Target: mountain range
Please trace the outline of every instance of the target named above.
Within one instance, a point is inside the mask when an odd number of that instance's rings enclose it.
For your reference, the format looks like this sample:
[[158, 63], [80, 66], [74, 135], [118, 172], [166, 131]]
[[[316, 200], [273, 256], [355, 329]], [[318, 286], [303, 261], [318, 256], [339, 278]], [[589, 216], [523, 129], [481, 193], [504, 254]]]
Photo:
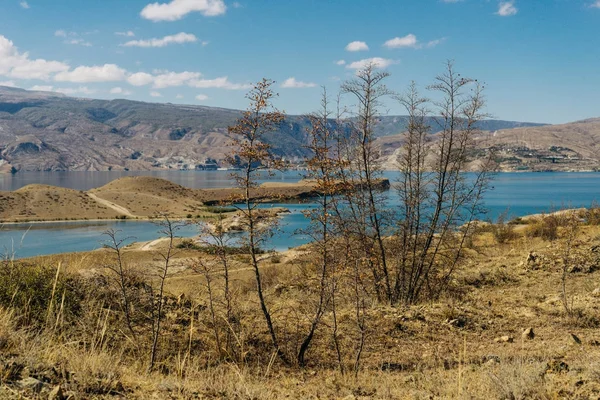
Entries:
[[[104, 100], [75, 98], [52, 92], [31, 91], [0, 86], [0, 171], [57, 171], [72, 170], [85, 171], [108, 170], [143, 170], [173, 168], [192, 168], [209, 158], [220, 160], [231, 150], [227, 127], [235, 123], [242, 113], [238, 110], [203, 106], [150, 103], [126, 100]], [[484, 120], [479, 127], [485, 133], [485, 144], [503, 148], [516, 141], [537, 141], [547, 147], [567, 147], [584, 157], [596, 157], [589, 144], [582, 139], [593, 123], [580, 123], [576, 125], [583, 147], [565, 145], [560, 137], [567, 135], [570, 128], [560, 128], [562, 136], [553, 133], [554, 126], [533, 123], [495, 120]], [[276, 131], [266, 136], [265, 140], [272, 145], [276, 153], [290, 159], [308, 157], [306, 130], [310, 123], [306, 116], [288, 115]], [[407, 125], [407, 116], [382, 116], [377, 126], [376, 135], [384, 157], [391, 157], [401, 144], [399, 135]], [[432, 133], [436, 133], [434, 123]]]

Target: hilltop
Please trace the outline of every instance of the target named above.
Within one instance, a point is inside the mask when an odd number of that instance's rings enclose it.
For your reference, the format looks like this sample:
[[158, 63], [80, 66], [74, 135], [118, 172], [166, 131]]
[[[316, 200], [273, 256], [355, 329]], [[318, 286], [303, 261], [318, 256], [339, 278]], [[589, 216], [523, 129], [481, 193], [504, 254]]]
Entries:
[[[51, 171], [144, 170], [174, 168], [192, 168], [210, 158], [221, 160], [231, 149], [227, 127], [235, 123], [242, 111], [202, 106], [149, 103], [126, 100], [102, 100], [75, 98], [51, 92], [30, 91], [0, 86], [0, 172], [19, 171]], [[266, 136], [266, 140], [273, 146], [276, 153], [289, 159], [306, 157], [310, 153], [305, 147], [307, 143], [306, 129], [310, 123], [306, 117], [289, 115], [276, 132]], [[376, 136], [385, 136], [402, 132], [406, 128], [407, 116], [383, 116], [378, 124]], [[540, 125], [508, 121], [490, 120], [482, 122], [481, 128], [487, 130]]]
[[[506, 171], [583, 171], [598, 170], [600, 166], [600, 118], [595, 118], [559, 125], [527, 126], [483, 132], [476, 139], [476, 153], [471, 155], [473, 160], [483, 157], [486, 150], [494, 151], [501, 170]], [[376, 138], [375, 144], [381, 153], [384, 166], [389, 169], [394, 169], [399, 150], [403, 142], [403, 133]]]

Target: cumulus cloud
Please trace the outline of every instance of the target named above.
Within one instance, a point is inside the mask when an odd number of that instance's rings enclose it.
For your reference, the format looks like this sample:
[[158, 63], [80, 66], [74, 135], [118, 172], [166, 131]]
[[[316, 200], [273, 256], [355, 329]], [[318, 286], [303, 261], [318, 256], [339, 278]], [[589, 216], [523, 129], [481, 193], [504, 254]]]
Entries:
[[172, 72], [168, 72], [162, 73], [153, 77], [153, 88], [163, 88], [180, 86], [186, 83], [191, 80], [200, 79], [201, 74], [197, 72], [191, 72], [186, 71], [178, 73]]
[[499, 3], [499, 7], [497, 13], [497, 15], [504, 17], [516, 15], [518, 11], [514, 4], [514, 1], [507, 1], [505, 2], [501, 2]]
[[23, 9], [29, 9], [30, 7], [30, 5], [26, 2], [28, 1], [20, 1], [19, 4]]
[[19, 52], [17, 48], [12, 42], [2, 35], [0, 35], [0, 74], [11, 78], [22, 79], [33, 79], [48, 80], [52, 74], [68, 70], [69, 66], [65, 63], [56, 61], [50, 61], [42, 59], [30, 59], [27, 52], [23, 53]]
[[132, 92], [127, 90], [125, 90], [120, 87], [113, 87], [115, 88], [111, 88], [109, 92], [111, 94], [117, 94], [125, 96], [128, 96], [132, 94]]
[[52, 91], [60, 93], [67, 95], [84, 94], [89, 95], [94, 93], [97, 91], [88, 88], [87, 86], [81, 86], [77, 88], [56, 88], [52, 90]]
[[371, 64], [376, 68], [383, 69], [389, 67], [390, 65], [397, 64], [399, 61], [378, 57], [374, 57], [372, 58], [364, 59], [350, 63], [345, 67], [349, 69], [360, 70]]
[[351, 52], [364, 51], [369, 50], [368, 46], [365, 42], [361, 41], [355, 41], [348, 43], [348, 44], [345, 48], [346, 50]]
[[125, 43], [121, 46], [130, 47], [163, 47], [172, 44], [179, 44], [199, 41], [195, 35], [183, 32], [173, 35], [169, 35], [162, 38], [154, 38], [146, 40], [133, 40]]
[[161, 21], [174, 21], [179, 20], [188, 14], [194, 12], [198, 12], [207, 17], [216, 16], [225, 14], [227, 8], [223, 0], [173, 0], [167, 3], [152, 3], [145, 6], [142, 10], [140, 14], [143, 18], [156, 22]]
[[102, 66], [80, 66], [71, 71], [60, 72], [54, 76], [54, 81], [83, 83], [90, 82], [103, 82], [120, 81], [126, 79], [127, 72], [123, 69], [114, 64], [105, 64]]
[[162, 94], [161, 93], [156, 91], [152, 91], [151, 93], [150, 91], [150, 96], [153, 97], [162, 97]]
[[217, 88], [231, 90], [249, 89], [253, 85], [247, 84], [233, 83], [229, 81], [227, 76], [210, 79], [195, 79], [188, 82], [189, 86], [197, 88]]
[[30, 86], [29, 90], [36, 91], [44, 91], [48, 92], [53, 90], [53, 86], [45, 85], [35, 85], [31, 87]]
[[154, 76], [150, 74], [142, 72], [138, 72], [138, 73], [131, 74], [127, 79], [128, 83], [134, 86], [142, 86], [147, 85], [153, 82], [154, 80]]
[[66, 31], [62, 30], [59, 30], [55, 31], [54, 35], [58, 37], [67, 37], [67, 35]]
[[0, 86], [9, 87], [15, 87], [17, 86], [15, 82], [11, 80], [7, 80], [9, 81], [0, 81]]
[[337, 61], [336, 60], [336, 65], [345, 65], [346, 63], [346, 61], [342, 59]]
[[115, 35], [120, 36], [130, 37], [134, 37], [135, 35], [136, 34], [132, 31], [126, 31], [124, 32], [115, 32]]
[[417, 38], [414, 34], [409, 34], [402, 37], [396, 37], [392, 39], [387, 40], [384, 44], [384, 46], [391, 49], [398, 48], [406, 48], [408, 47], [415, 48], [419, 46]]
[[308, 88], [315, 87], [318, 86], [314, 83], [308, 82], [304, 82], [296, 80], [295, 77], [291, 77], [287, 79], [281, 84], [282, 89], [283, 88]]
[[206, 95], [204, 94], [200, 94], [195, 97], [195, 98], [200, 101], [204, 101], [209, 99], [210, 98]]

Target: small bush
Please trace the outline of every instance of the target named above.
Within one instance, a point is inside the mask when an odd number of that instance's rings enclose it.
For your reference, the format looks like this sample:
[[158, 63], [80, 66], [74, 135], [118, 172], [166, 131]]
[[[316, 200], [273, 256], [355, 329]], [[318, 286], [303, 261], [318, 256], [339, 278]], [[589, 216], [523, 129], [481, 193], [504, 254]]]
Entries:
[[526, 227], [525, 232], [526, 236], [531, 237], [539, 237], [544, 240], [553, 241], [558, 238], [558, 229], [561, 224], [560, 218], [555, 215], [546, 215], [532, 222]]
[[78, 314], [80, 307], [80, 295], [76, 289], [77, 285], [73, 278], [61, 272], [56, 279], [56, 267], [25, 263], [2, 262], [0, 266], [0, 306], [9, 309], [13, 309], [19, 314], [15, 316], [21, 318], [20, 322], [27, 324], [42, 324], [45, 320], [49, 309], [55, 310], [61, 306], [63, 294], [64, 294], [63, 315], [68, 316]]
[[515, 239], [518, 236], [514, 230], [514, 225], [505, 222], [508, 214], [508, 209], [498, 216], [496, 224], [491, 225], [491, 231], [498, 244], [503, 244]]
[[596, 203], [593, 203], [590, 208], [586, 210], [583, 216], [585, 223], [589, 225], [600, 225], [600, 204]]
[[237, 208], [233, 207], [210, 206], [209, 206], [206, 206], [205, 209], [208, 212], [217, 214], [234, 212], [237, 211]]

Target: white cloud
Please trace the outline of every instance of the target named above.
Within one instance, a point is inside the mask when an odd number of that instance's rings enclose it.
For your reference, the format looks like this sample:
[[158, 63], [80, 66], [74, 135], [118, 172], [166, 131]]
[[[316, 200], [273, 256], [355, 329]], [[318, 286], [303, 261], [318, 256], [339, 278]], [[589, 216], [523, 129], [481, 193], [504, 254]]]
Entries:
[[20, 53], [17, 48], [12, 42], [2, 35], [0, 35], [0, 74], [11, 78], [22, 79], [38, 79], [45, 80], [49, 79], [52, 74], [68, 70], [69, 66], [64, 63], [56, 61], [49, 61], [42, 59], [30, 59], [28, 52]]
[[48, 92], [53, 90], [53, 86], [45, 85], [35, 85], [30, 88], [29, 89], [29, 90], [36, 91], [44, 91]]
[[153, 82], [154, 80], [154, 76], [150, 74], [142, 72], [138, 72], [131, 75], [127, 78], [127, 82], [132, 85], [135, 86], [142, 86], [147, 85]]
[[355, 41], [348, 43], [348, 44], [345, 48], [346, 50], [351, 52], [364, 51], [369, 50], [368, 46], [365, 42], [361, 41]]
[[195, 98], [200, 101], [204, 101], [209, 99], [210, 98], [206, 95], [204, 94], [200, 94], [195, 97]]
[[209, 41], [202, 41], [201, 44], [203, 47], [207, 46], [209, 43]]
[[29, 9], [30, 7], [30, 5], [26, 2], [28, 1], [20, 1], [19, 4], [23, 9]]
[[76, 38], [78, 39], [72, 39], [65, 41], [65, 43], [75, 45], [79, 45], [89, 47], [93, 46], [92, 45], [91, 43], [82, 39]]
[[370, 64], [371, 64], [376, 68], [384, 69], [391, 65], [398, 63], [400, 61], [395, 60], [387, 59], [379, 57], [374, 57], [353, 62], [345, 67], [349, 69], [359, 70], [363, 69]]
[[63, 30], [59, 30], [55, 31], [54, 35], [58, 37], [66, 37], [67, 35], [67, 33]]
[[120, 87], [113, 87], [115, 88], [111, 88], [109, 92], [111, 94], [119, 94], [124, 96], [128, 96], [132, 94], [132, 92], [127, 90], [125, 90]]
[[80, 66], [71, 71], [60, 72], [54, 76], [54, 81], [74, 82], [78, 83], [95, 82], [101, 82], [120, 81], [126, 79], [126, 71], [114, 64], [105, 64], [102, 66]]
[[235, 8], [243, 8], [243, 5], [240, 3], [236, 1], [237, 2], [232, 3], [232, 6]]
[[81, 86], [77, 88], [57, 88], [52, 90], [52, 91], [65, 94], [65, 95], [84, 94], [88, 95], [91, 94], [95, 93], [96, 91], [89, 88], [85, 86]]
[[140, 14], [143, 18], [156, 22], [161, 21], [175, 21], [181, 19], [188, 14], [194, 12], [199, 12], [204, 16], [210, 17], [225, 14], [227, 8], [223, 0], [172, 0], [168, 3], [155, 3], [149, 4], [143, 8]]
[[430, 48], [434, 47], [444, 42], [447, 38], [443, 38], [432, 40], [426, 43], [422, 43], [418, 41], [417, 37], [413, 34], [409, 34], [402, 37], [397, 37], [388, 40], [382, 45], [390, 49], [405, 48], [411, 48], [415, 49]]
[[195, 79], [188, 82], [189, 86], [197, 88], [217, 88], [231, 90], [249, 89], [253, 86], [249, 84], [239, 84], [230, 82], [226, 76], [212, 79]]
[[409, 34], [403, 37], [396, 37], [392, 39], [388, 40], [384, 43], [384, 46], [391, 49], [396, 48], [405, 48], [407, 47], [416, 48], [419, 46], [417, 38], [414, 34]]
[[436, 46], [446, 41], [446, 37], [438, 39], [429, 41], [425, 46], [428, 48], [431, 48]]
[[497, 13], [497, 15], [505, 17], [508, 16], [512, 16], [517, 14], [518, 10], [514, 5], [514, 1], [505, 1], [507, 2], [503, 2], [499, 3], [499, 7]]
[[132, 31], [126, 31], [124, 32], [115, 32], [115, 35], [120, 36], [130, 37], [134, 37], [135, 35], [136, 34]]
[[130, 47], [134, 46], [137, 47], [162, 47], [166, 46], [170, 44], [180, 44], [190, 42], [197, 42], [198, 40], [196, 36], [188, 33], [180, 32], [180, 33], [173, 35], [166, 36], [162, 38], [154, 38], [146, 40], [133, 40], [125, 43], [121, 46]]
[[158, 89], [181, 86], [197, 80], [203, 75], [198, 72], [192, 72], [186, 71], [177, 73], [175, 72], [159, 70], [155, 70], [152, 74], [140, 72], [129, 75], [127, 78], [128, 83], [134, 86], [142, 86], [152, 84], [154, 89]]
[[318, 86], [315, 83], [298, 81], [293, 77], [286, 79], [281, 85], [282, 88], [309, 88]]
[[176, 97], [176, 99], [182, 99], [185, 97], [183, 95], [179, 94], [177, 94]]
[[16, 87], [16, 83], [14, 81], [10, 80], [8, 81], [0, 81], [0, 86], [11, 87]]
[[593, 8], [600, 8], [600, 0], [596, 0], [594, 3], [590, 4], [590, 7]]
[[151, 93], [150, 91], [150, 96], [155, 97], [162, 97], [162, 94], [156, 91], [152, 91]]
[[197, 72], [191, 72], [186, 71], [179, 73], [171, 72], [167, 72], [154, 76], [153, 81], [153, 88], [164, 88], [171, 87], [180, 86], [191, 80], [200, 79], [201, 74]]
[[345, 65], [346, 63], [346, 61], [342, 59], [337, 61], [336, 60], [336, 65]]

